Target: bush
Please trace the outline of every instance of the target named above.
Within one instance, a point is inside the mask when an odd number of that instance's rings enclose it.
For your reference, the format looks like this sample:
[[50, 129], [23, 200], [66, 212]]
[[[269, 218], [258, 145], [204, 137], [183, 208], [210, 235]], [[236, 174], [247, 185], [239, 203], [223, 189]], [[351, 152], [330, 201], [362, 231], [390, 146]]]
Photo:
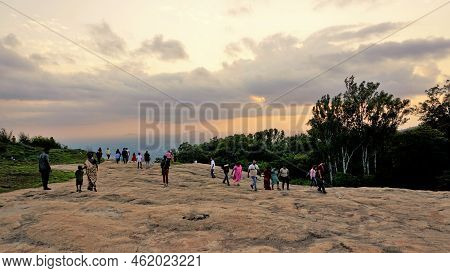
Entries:
[[31, 144], [31, 140], [28, 134], [27, 136], [25, 133], [21, 132], [19, 135], [19, 143], [26, 144], [24, 145], [29, 145]]
[[436, 189], [439, 190], [444, 190], [449, 191], [450, 189], [450, 170], [446, 170], [441, 176], [437, 177], [436, 182]]
[[361, 185], [360, 180], [357, 176], [354, 176], [350, 174], [338, 173], [336, 174], [335, 175], [333, 181], [333, 186], [340, 187], [357, 187]]
[[7, 143], [11, 142], [13, 135], [12, 137], [13, 132], [12, 131], [8, 132], [7, 132], [5, 128], [1, 128], [0, 131], [0, 142], [3, 143]]
[[392, 142], [389, 154], [388, 155], [391, 159], [393, 179], [390, 186], [398, 186], [416, 189], [429, 189], [434, 185], [439, 182], [437, 177], [444, 175], [444, 171], [448, 169], [449, 161], [449, 142], [442, 132], [425, 126], [420, 126], [397, 133]]
[[4, 143], [0, 142], [0, 154], [2, 154], [6, 153], [7, 149], [7, 145]]
[[53, 137], [47, 138], [48, 137], [36, 136], [31, 139], [31, 146], [38, 147], [53, 149], [60, 149], [62, 148], [61, 144], [57, 143], [54, 139]]

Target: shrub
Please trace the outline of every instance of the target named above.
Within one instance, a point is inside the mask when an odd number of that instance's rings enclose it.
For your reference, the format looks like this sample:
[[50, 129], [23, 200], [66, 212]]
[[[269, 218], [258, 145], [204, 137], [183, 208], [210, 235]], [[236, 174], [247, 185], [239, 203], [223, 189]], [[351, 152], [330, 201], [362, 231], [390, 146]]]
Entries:
[[38, 147], [53, 149], [62, 149], [61, 144], [57, 143], [54, 139], [53, 137], [47, 138], [48, 137], [36, 136], [31, 139], [31, 146]]
[[0, 131], [0, 142], [3, 143], [7, 143], [11, 142], [13, 135], [12, 137], [13, 132], [12, 131], [8, 132], [5, 128], [1, 128]]
[[28, 134], [27, 136], [25, 133], [21, 132], [19, 135], [19, 143], [26, 144], [24, 145], [29, 145], [31, 144], [31, 140]]
[[337, 173], [334, 178], [333, 182], [333, 186], [340, 187], [356, 187], [360, 186], [360, 181], [357, 176], [354, 176], [350, 174], [338, 173]]

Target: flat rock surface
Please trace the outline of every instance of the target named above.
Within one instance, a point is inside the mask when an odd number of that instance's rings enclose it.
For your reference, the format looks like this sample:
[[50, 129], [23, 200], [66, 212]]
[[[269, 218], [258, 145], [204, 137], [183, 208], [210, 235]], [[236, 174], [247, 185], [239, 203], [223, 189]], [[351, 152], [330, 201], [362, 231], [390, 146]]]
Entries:
[[[250, 191], [248, 178], [243, 180], [240, 187], [228, 187], [221, 183], [220, 174], [218, 179], [209, 178], [209, 166], [200, 164], [173, 165], [170, 171], [170, 186], [163, 189], [159, 166], [155, 165], [148, 169], [137, 170], [135, 164], [124, 165], [107, 162], [100, 165], [97, 193], [86, 191], [86, 176], [82, 194], [75, 192], [75, 181], [50, 185], [53, 190], [27, 189], [0, 194], [0, 252], [450, 252], [450, 201], [448, 192], [436, 192], [383, 188], [330, 188], [326, 196], [309, 187], [292, 186], [290, 191]], [[76, 171], [76, 165], [66, 165], [53, 167]], [[262, 181], [257, 185], [262, 189]]]

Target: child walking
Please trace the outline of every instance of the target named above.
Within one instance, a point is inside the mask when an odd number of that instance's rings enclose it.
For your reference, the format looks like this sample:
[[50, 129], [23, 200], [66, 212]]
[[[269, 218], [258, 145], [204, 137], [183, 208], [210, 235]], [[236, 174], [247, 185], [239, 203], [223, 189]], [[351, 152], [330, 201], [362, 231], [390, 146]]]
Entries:
[[78, 168], [79, 169], [75, 172], [76, 180], [76, 190], [77, 192], [81, 192], [82, 191], [81, 189], [83, 182], [83, 177], [84, 173], [83, 170], [83, 166], [79, 165]]

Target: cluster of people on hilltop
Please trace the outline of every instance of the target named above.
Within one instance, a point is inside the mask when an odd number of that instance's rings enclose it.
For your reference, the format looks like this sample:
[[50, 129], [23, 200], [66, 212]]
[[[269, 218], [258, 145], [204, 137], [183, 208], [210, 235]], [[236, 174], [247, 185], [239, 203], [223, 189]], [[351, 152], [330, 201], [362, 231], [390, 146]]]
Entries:
[[[284, 190], [286, 185], [286, 189], [289, 190], [289, 184], [290, 180], [289, 171], [284, 165], [281, 169], [267, 167], [262, 173], [262, 175], [264, 178], [264, 190], [274, 190], [274, 186], [277, 185], [277, 190]], [[257, 191], [257, 182], [259, 179], [260, 169], [255, 160], [253, 160], [252, 164], [248, 165], [247, 172], [248, 178], [250, 178], [251, 182], [250, 186], [252, 190]], [[235, 186], [240, 186], [240, 182], [242, 178], [242, 174], [243, 168], [241, 163], [237, 162], [234, 166], [231, 171], [231, 177]], [[231, 185], [229, 180], [230, 168], [229, 164], [225, 164], [221, 167], [224, 174], [223, 184]], [[210, 172], [211, 178], [215, 178], [215, 169], [216, 165], [214, 159], [211, 157]], [[280, 189], [280, 180], [282, 183], [282, 188]]]
[[[260, 174], [262, 174], [264, 186], [264, 190], [274, 190], [275, 184], [277, 190], [290, 190], [290, 177], [289, 170], [286, 166], [282, 166], [282, 168], [278, 169], [274, 167], [267, 166], [262, 172], [254, 159], [247, 169], [247, 174], [251, 181], [250, 186], [253, 191], [257, 191], [257, 182], [259, 179]], [[315, 166], [307, 173], [311, 178], [311, 185], [317, 186], [319, 192], [326, 193], [324, 181], [325, 177], [325, 170], [324, 163], [322, 163], [317, 166]], [[232, 169], [231, 176], [233, 180], [233, 184], [240, 187], [240, 181], [242, 178], [242, 173], [243, 169], [241, 163], [237, 162]], [[230, 186], [230, 168], [229, 164], [223, 164], [222, 169], [224, 176], [222, 183]], [[213, 158], [211, 158], [210, 165], [210, 175], [212, 178], [216, 178], [215, 171], [216, 164]], [[281, 189], [280, 186], [280, 181], [281, 183]]]
[[[275, 186], [277, 190], [289, 190], [290, 182], [290, 178], [289, 169], [285, 166], [279, 169], [268, 166], [262, 171], [261, 171], [255, 159], [247, 168], [247, 175], [251, 180], [250, 187], [253, 191], [257, 191], [257, 183], [261, 175], [263, 178], [265, 190], [274, 190]], [[97, 177], [98, 167], [102, 158], [102, 150], [100, 147], [96, 153], [92, 152], [87, 152], [87, 158], [83, 165], [79, 165], [75, 173], [76, 181], [76, 192], [82, 192], [83, 178], [85, 173], [88, 180], [88, 190], [97, 192]], [[230, 170], [233, 185], [239, 186], [242, 179], [243, 165], [238, 161], [231, 170], [229, 164], [223, 164], [222, 169], [224, 174], [223, 183], [230, 186]], [[319, 191], [325, 194], [325, 166], [323, 162], [318, 165], [314, 165], [308, 173], [311, 180], [311, 186], [317, 186]], [[49, 161], [49, 149], [44, 149], [39, 158], [39, 171], [41, 175], [44, 190], [51, 190], [48, 185], [51, 169]], [[164, 155], [160, 163], [164, 187], [168, 187], [169, 183], [169, 171], [171, 163], [173, 159], [173, 153], [169, 150]], [[137, 169], [143, 169], [142, 161], [144, 161], [147, 167], [150, 165], [150, 155], [147, 150], [142, 156], [139, 151], [137, 155], [133, 153], [131, 161], [137, 163]], [[128, 163], [130, 155], [129, 148], [123, 148], [122, 152], [117, 148], [115, 158], [117, 165], [122, 158], [124, 164]], [[210, 171], [211, 178], [216, 178], [215, 172], [216, 164], [213, 158], [211, 158]], [[106, 154], [107, 158], [110, 159], [110, 149], [107, 147]]]
[[148, 150], [142, 155], [140, 152], [131, 154], [130, 150], [127, 148], [123, 148], [121, 152], [118, 148], [116, 151], [115, 156], [115, 160], [118, 165], [122, 159], [123, 164], [128, 164], [129, 161], [130, 163], [130, 155], [131, 157], [131, 162], [137, 163], [137, 168], [139, 169], [143, 169], [143, 162], [145, 162], [146, 168], [150, 167], [151, 156]]
[[[87, 189], [91, 191], [97, 192], [97, 178], [98, 166], [102, 161], [103, 152], [100, 146], [96, 152], [87, 152], [87, 158], [83, 165], [79, 165], [75, 171], [76, 189], [77, 192], [82, 192], [83, 176], [86, 174], [88, 181], [88, 185]], [[49, 158], [49, 149], [45, 148], [39, 156], [38, 163], [39, 161], [39, 170], [41, 177], [44, 190], [51, 190], [48, 186], [51, 170]], [[151, 159], [150, 154], [147, 150], [142, 156], [140, 152], [136, 155], [134, 152], [131, 162], [137, 162], [137, 169], [143, 169], [143, 160], [147, 168], [150, 167], [150, 163]], [[128, 148], [123, 148], [122, 152], [118, 149], [116, 150], [115, 159], [117, 165], [122, 159], [124, 164], [129, 163], [130, 152]], [[111, 152], [110, 148], [106, 148], [106, 155], [107, 159], [111, 159]]]

